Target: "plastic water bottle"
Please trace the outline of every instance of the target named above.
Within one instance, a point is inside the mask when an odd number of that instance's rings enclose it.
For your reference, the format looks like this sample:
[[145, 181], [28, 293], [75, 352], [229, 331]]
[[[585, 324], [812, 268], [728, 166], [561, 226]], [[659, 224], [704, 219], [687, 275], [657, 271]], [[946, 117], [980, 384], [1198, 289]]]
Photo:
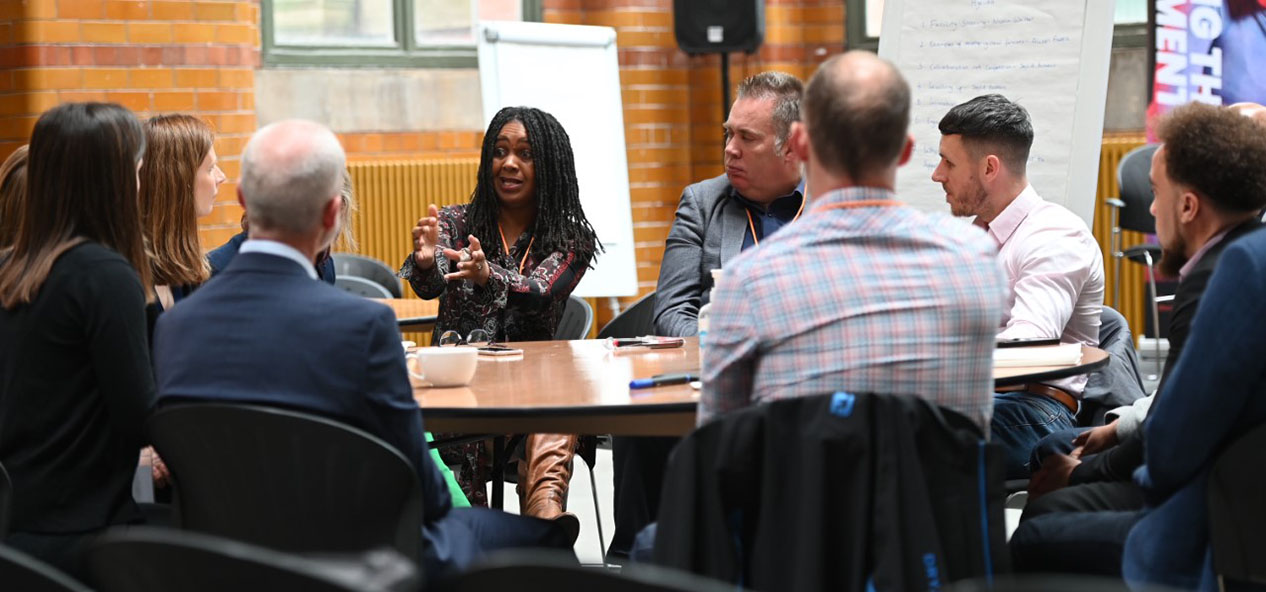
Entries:
[[709, 302], [701, 307], [698, 313], [697, 324], [698, 329], [699, 343], [701, 350], [706, 346], [707, 338], [710, 322], [710, 310], [716, 294], [716, 289], [722, 275], [722, 271], [720, 268], [711, 270], [713, 285], [709, 293]]

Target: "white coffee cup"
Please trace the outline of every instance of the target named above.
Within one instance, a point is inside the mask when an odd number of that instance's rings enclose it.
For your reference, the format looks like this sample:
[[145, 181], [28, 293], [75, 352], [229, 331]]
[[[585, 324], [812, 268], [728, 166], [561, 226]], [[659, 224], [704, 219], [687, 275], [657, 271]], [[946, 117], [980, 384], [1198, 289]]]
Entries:
[[431, 347], [419, 348], [416, 352], [407, 354], [406, 358], [415, 360], [418, 372], [410, 368], [408, 373], [416, 379], [428, 382], [435, 387], [451, 387], [468, 385], [473, 377], [478, 364], [478, 351], [475, 347], [458, 346], [456, 347]]

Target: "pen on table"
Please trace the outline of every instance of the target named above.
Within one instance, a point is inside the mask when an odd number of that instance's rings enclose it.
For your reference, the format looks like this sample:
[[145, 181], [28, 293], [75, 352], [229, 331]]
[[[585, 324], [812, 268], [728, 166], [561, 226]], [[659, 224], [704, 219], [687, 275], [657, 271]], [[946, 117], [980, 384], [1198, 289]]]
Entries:
[[650, 378], [636, 379], [629, 383], [630, 389], [638, 389], [669, 385], [684, 384], [700, 379], [697, 374], [687, 373], [676, 373], [674, 374], [662, 374], [654, 376]]

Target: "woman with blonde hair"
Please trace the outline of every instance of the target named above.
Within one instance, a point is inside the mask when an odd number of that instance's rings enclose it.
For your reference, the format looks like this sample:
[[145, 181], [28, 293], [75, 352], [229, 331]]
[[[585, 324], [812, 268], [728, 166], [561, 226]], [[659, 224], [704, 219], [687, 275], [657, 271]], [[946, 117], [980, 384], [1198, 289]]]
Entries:
[[197, 219], [210, 215], [219, 186], [227, 179], [219, 167], [213, 144], [214, 136], [210, 126], [197, 117], [181, 114], [154, 116], [144, 124], [147, 146], [140, 174], [140, 208], [155, 289], [160, 310], [167, 310], [210, 277], [210, 268], [204, 256], [198, 233]]
[[[352, 220], [358, 208], [350, 174], [345, 171], [341, 193], [341, 208], [339, 214], [339, 236], [335, 243], [317, 255], [314, 263], [319, 279], [333, 286], [336, 277], [335, 266], [331, 254], [333, 248], [338, 245], [343, 251], [354, 252], [359, 248], [352, 229]], [[249, 227], [245, 214], [242, 215], [240, 223], [242, 231], [224, 244], [209, 252], [207, 256], [213, 276], [226, 268], [248, 237]]]
[[154, 401], [154, 385], [146, 333], [145, 302], [150, 289], [150, 267], [143, 245], [137, 196], [137, 173], [144, 150], [144, 134], [133, 113], [118, 105], [99, 103], [65, 103], [40, 116], [31, 135], [26, 198], [12, 248], [0, 253], [0, 460], [12, 479], [10, 532], [4, 542], [74, 574], [82, 573], [80, 556], [84, 543], [109, 526], [138, 522], [143, 518], [131, 495], [132, 480], [144, 436], [144, 420]]

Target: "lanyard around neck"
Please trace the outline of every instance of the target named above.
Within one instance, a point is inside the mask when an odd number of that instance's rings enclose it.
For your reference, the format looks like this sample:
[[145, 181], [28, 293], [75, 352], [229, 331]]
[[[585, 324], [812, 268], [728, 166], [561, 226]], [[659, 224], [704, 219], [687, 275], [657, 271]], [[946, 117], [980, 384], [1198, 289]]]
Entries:
[[[521, 276], [526, 260], [530, 253], [531, 248], [534, 243], [534, 235], [530, 240], [518, 265], [518, 271]], [[508, 244], [505, 237], [504, 232], [499, 223], [498, 226], [499, 232], [504, 251], [508, 257], [511, 257]]]
[[[754, 225], [753, 218], [751, 214], [750, 208], [745, 207], [744, 210], [747, 215], [749, 226], [754, 242], [755, 247], [759, 245], [760, 239], [757, 235]], [[806, 201], [802, 193], [801, 204], [791, 222], [793, 222], [799, 218], [804, 209], [805, 201]]]
[[816, 212], [839, 209], [850, 209], [868, 207], [889, 207], [902, 205], [901, 201], [893, 200], [860, 200], [858, 201], [842, 202], [824, 205], [814, 208], [811, 212]]

